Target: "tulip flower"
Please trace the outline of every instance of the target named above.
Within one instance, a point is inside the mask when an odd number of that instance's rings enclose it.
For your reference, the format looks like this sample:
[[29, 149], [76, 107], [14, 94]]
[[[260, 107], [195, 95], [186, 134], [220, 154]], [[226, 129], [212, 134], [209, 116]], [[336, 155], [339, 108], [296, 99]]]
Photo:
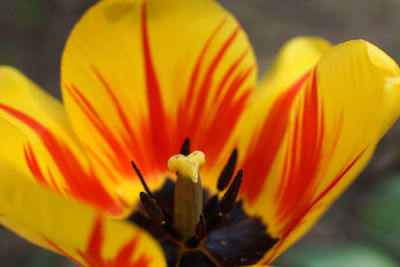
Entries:
[[66, 256], [84, 266], [211, 266], [268, 265], [308, 231], [329, 206], [349, 185], [369, 161], [378, 142], [400, 115], [400, 71], [398, 65], [377, 47], [363, 40], [351, 41], [334, 46], [319, 37], [297, 37], [285, 44], [268, 72], [257, 83], [257, 64], [248, 38], [234, 17], [213, 0], [182, 1], [178, 0], [109, 0], [98, 2], [86, 12], [70, 33], [61, 59], [61, 86], [63, 103], [53, 98], [13, 67], [0, 66], [0, 171], [0, 223], [33, 243]]

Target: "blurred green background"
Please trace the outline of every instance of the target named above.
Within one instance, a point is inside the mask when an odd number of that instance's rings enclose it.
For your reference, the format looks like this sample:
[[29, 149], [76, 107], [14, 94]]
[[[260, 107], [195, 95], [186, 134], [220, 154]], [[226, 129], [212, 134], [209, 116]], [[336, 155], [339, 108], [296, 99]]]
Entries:
[[[400, 123], [397, 123], [381, 142], [370, 165], [353, 185], [331, 208], [313, 230], [275, 262], [275, 266], [288, 267], [341, 266], [348, 267], [392, 267], [400, 266]], [[360, 38], [368, 40], [380, 47], [398, 62], [400, 62], [400, 0], [304, 0], [300, 1], [254, 0], [220, 0], [222, 4], [235, 15], [246, 30], [255, 49], [261, 73], [267, 68], [281, 45], [290, 38], [297, 35], [318, 35], [326, 38], [335, 44], [348, 40]], [[91, 0], [0, 0], [0, 64], [10, 64], [20, 69], [36, 82], [55, 96], [59, 97], [59, 63], [64, 43], [73, 25], [86, 9], [97, 1]], [[50, 266], [72, 267], [76, 265], [69, 260], [36, 247], [23, 240], [6, 230], [0, 228], [0, 258], [1, 266], [19, 267]]]

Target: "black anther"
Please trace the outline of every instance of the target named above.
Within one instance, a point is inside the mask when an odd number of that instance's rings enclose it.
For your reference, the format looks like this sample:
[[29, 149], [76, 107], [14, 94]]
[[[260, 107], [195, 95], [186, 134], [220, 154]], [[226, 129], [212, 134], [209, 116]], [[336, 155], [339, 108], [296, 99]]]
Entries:
[[189, 138], [186, 138], [183, 143], [181, 147], [180, 154], [187, 156], [190, 154], [190, 142]]
[[233, 207], [237, 198], [240, 187], [242, 181], [242, 177], [243, 173], [242, 170], [239, 170], [230, 186], [222, 198], [220, 204], [220, 210], [223, 214], [227, 214]]
[[215, 195], [209, 199], [204, 206], [203, 211], [204, 216], [207, 221], [218, 214], [218, 195]]
[[165, 222], [164, 215], [162, 210], [157, 204], [154, 198], [152, 198], [147, 194], [141, 191], [140, 195], [141, 203], [142, 203], [144, 208], [148, 214], [151, 220], [156, 224], [161, 226], [161, 225], [165, 224]]
[[229, 183], [233, 175], [234, 170], [236, 165], [237, 157], [238, 154], [237, 149], [234, 149], [231, 154], [228, 161], [224, 167], [218, 179], [217, 189], [220, 191], [224, 190]]

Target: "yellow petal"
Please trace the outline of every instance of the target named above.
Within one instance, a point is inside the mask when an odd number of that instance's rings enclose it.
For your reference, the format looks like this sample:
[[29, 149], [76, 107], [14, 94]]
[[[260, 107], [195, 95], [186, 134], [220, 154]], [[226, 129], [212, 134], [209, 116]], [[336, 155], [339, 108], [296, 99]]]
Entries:
[[[276, 187], [263, 188], [265, 177], [257, 174], [260, 173], [269, 173], [274, 166], [274, 162], [283, 141], [290, 118], [290, 110], [296, 95], [310, 71], [314, 68], [321, 56], [329, 50], [330, 46], [326, 40], [318, 37], [297, 37], [288, 41], [279, 52], [271, 68], [263, 77], [255, 93], [250, 106], [243, 117], [240, 127], [238, 127], [239, 142], [239, 162], [247, 167], [243, 177], [252, 177], [244, 180], [241, 187], [241, 193], [256, 197], [259, 193], [268, 194], [272, 194]], [[255, 157], [264, 162], [260, 166], [258, 161], [254, 160]]]
[[47, 94], [17, 70], [6, 66], [0, 66], [0, 130], [2, 152], [0, 158], [16, 168], [28, 177], [33, 177], [39, 182], [69, 197], [81, 199], [95, 205], [99, 208], [116, 214], [122, 212], [122, 205], [116, 200], [116, 196], [107, 191], [102, 183], [98, 172], [94, 171], [73, 134], [63, 107], [61, 103]]
[[299, 79], [314, 66], [320, 58], [331, 46], [329, 42], [323, 38], [311, 36], [299, 36], [288, 41], [281, 49], [272, 65], [263, 76], [260, 83], [257, 87], [257, 90], [266, 91], [271, 91], [280, 92], [289, 88], [293, 83]]
[[[368, 162], [379, 140], [398, 117], [400, 112], [400, 70], [394, 61], [375, 46], [362, 40], [348, 42], [334, 47], [322, 57], [315, 68], [289, 90], [281, 92], [265, 121], [260, 122], [260, 126], [265, 125], [253, 138], [242, 166], [244, 170], [244, 179], [249, 181], [242, 189], [242, 195], [248, 203], [247, 209], [262, 215], [269, 228], [269, 232], [274, 236], [281, 239], [277, 246], [265, 256], [265, 260], [269, 263], [303, 235], [310, 228], [326, 209], [353, 180]], [[275, 152], [273, 156], [266, 154], [269, 150], [268, 146], [275, 146]], [[264, 167], [269, 164], [269, 168]]]
[[202, 150], [211, 162], [215, 162], [245, 106], [248, 97], [255, 84], [256, 68], [254, 56], [246, 35], [233, 17], [213, 0], [190, 1], [152, 0], [146, 1], [115, 0], [100, 2], [91, 8], [75, 26], [67, 42], [62, 58], [62, 89], [67, 111], [79, 138], [86, 144], [93, 160], [97, 162], [100, 168], [104, 168], [120, 177], [120, 181], [137, 180], [129, 161], [134, 160], [149, 183], [157, 182], [160, 173], [166, 172], [168, 158], [178, 153], [181, 145], [186, 137], [190, 137], [193, 150]]
[[57, 194], [32, 182], [21, 173], [7, 165], [0, 164], [2, 174], [0, 178], [0, 222], [7, 227], [33, 243], [62, 254], [85, 266], [95, 267], [116, 266], [166, 266], [163, 253], [157, 242], [143, 230], [133, 224], [115, 220], [97, 213], [94, 209], [81, 203], [75, 203], [69, 202]]

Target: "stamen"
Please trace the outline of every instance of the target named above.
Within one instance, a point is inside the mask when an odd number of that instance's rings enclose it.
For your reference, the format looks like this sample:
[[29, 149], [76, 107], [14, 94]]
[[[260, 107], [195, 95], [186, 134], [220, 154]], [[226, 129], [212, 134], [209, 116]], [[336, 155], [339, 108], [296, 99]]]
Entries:
[[220, 212], [223, 214], [227, 214], [234, 206], [240, 187], [242, 181], [242, 177], [243, 173], [242, 170], [239, 170], [234, 179], [232, 183], [222, 198], [220, 204]]
[[218, 195], [215, 195], [209, 199], [204, 206], [203, 211], [204, 217], [208, 220], [218, 214]]
[[134, 161], [131, 161], [131, 163], [141, 182], [146, 192], [150, 197], [154, 199], [154, 197], [148, 187], [144, 180], [144, 179], [141, 173], [138, 168], [135, 164]]
[[138, 225], [148, 229], [152, 227], [148, 221], [149, 219], [156, 225], [160, 227], [174, 239], [179, 241], [183, 239], [182, 238], [178, 231], [166, 220], [164, 214], [166, 213], [162, 209], [157, 203], [155, 199], [151, 198], [150, 196], [141, 191], [140, 196], [142, 204], [150, 218], [145, 217], [139, 213], [135, 213], [129, 217], [129, 220], [138, 224]]
[[199, 220], [195, 228], [195, 235], [196, 239], [201, 240], [203, 240], [206, 236], [207, 232], [206, 231], [206, 222], [204, 216], [201, 214], [199, 218]]
[[186, 138], [183, 143], [181, 147], [180, 154], [187, 156], [190, 154], [190, 142], [189, 138]]
[[224, 167], [224, 168], [221, 173], [218, 180], [217, 188], [219, 191], [223, 191], [229, 183], [233, 175], [234, 170], [236, 165], [237, 157], [237, 149], [234, 149], [231, 154], [228, 161]]
[[157, 204], [154, 198], [152, 198], [147, 194], [143, 192], [140, 193], [140, 198], [144, 208], [148, 214], [150, 218], [155, 224], [160, 225], [160, 226], [165, 224], [165, 222], [164, 215], [162, 210]]

